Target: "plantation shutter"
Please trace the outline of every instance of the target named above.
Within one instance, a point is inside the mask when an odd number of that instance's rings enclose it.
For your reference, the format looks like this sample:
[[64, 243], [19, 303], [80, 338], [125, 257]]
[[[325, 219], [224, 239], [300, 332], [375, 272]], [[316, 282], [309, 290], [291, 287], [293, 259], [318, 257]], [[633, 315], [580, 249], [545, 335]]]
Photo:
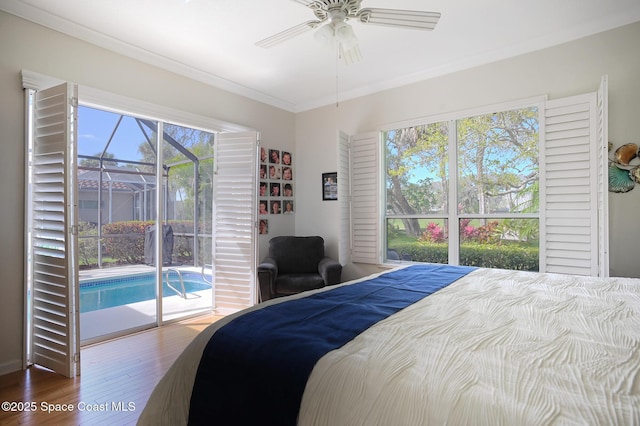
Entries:
[[257, 207], [257, 160], [258, 132], [247, 132], [236, 134], [220, 134], [215, 144], [214, 165], [213, 250], [213, 273], [215, 306], [222, 311], [232, 312], [251, 306], [256, 302], [255, 279], [257, 263], [256, 227]]
[[351, 136], [350, 140], [351, 150], [350, 174], [351, 194], [351, 260], [355, 262], [376, 264], [380, 262], [380, 235], [379, 231], [380, 209], [380, 196], [379, 133], [370, 133], [363, 135]]
[[608, 77], [603, 75], [597, 97], [598, 137], [599, 150], [598, 151], [598, 226], [599, 230], [598, 234], [599, 238], [599, 277], [609, 277], [609, 227], [608, 214], [609, 210], [608, 195]]
[[34, 106], [33, 143], [31, 174], [33, 215], [30, 226], [32, 245], [32, 338], [30, 347], [31, 361], [69, 377], [73, 377], [80, 372], [79, 345], [79, 297], [77, 292], [78, 274], [75, 261], [77, 239], [71, 235], [77, 223], [75, 151], [74, 145], [77, 132], [77, 120], [75, 116], [75, 107], [77, 100], [77, 90], [74, 85], [66, 83], [61, 85], [36, 92]]
[[343, 132], [339, 131], [338, 136], [338, 198], [340, 205], [340, 223], [339, 256], [339, 261], [343, 266], [347, 264], [351, 261], [351, 236], [350, 232], [351, 226], [351, 203], [350, 180], [350, 147], [348, 135]]
[[606, 212], [603, 208], [603, 188], [602, 153], [600, 148], [604, 135], [598, 128], [597, 93], [591, 93], [583, 95], [545, 102], [543, 124], [541, 133], [544, 138], [543, 156], [544, 160], [544, 170], [541, 182], [544, 186], [542, 198], [541, 225], [542, 232], [541, 251], [541, 270], [546, 272], [563, 273], [579, 275], [598, 276], [601, 262], [599, 258], [603, 252], [599, 242], [607, 236], [598, 234], [605, 231], [599, 224], [599, 217], [606, 221]]

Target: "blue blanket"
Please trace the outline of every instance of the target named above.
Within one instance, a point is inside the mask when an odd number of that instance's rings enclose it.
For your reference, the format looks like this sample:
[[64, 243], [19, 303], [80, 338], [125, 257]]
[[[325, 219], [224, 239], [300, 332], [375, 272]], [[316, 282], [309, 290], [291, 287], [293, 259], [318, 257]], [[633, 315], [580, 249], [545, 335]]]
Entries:
[[317, 361], [328, 352], [339, 348], [376, 323], [444, 287], [476, 268], [444, 265], [413, 265], [366, 281], [314, 294], [304, 298], [276, 304], [242, 315], [221, 328], [214, 334], [204, 350], [199, 366], [190, 403], [189, 424], [242, 425], [295, 425], [306, 382]]

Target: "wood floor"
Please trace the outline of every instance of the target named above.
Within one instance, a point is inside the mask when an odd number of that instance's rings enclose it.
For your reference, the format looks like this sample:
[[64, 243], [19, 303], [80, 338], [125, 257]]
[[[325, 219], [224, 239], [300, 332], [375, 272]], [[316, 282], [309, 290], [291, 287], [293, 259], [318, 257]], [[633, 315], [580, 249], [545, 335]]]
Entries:
[[[222, 317], [211, 314], [204, 316], [84, 348], [81, 351], [81, 376], [70, 379], [36, 366], [0, 377], [0, 401], [35, 402], [36, 412], [8, 412], [0, 409], [0, 425], [134, 425], [155, 385], [188, 343], [204, 328]], [[63, 409], [63, 405], [73, 407], [73, 412], [58, 411], [50, 413], [44, 412], [43, 408]]]

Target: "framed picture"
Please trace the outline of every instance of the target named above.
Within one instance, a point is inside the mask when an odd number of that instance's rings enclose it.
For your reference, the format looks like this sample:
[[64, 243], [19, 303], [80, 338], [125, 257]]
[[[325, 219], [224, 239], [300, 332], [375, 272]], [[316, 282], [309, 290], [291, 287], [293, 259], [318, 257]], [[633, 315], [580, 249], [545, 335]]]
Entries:
[[268, 196], [269, 192], [268, 182], [264, 181], [260, 181], [259, 186], [259, 195], [260, 197], [264, 197]]
[[270, 185], [270, 196], [275, 197], [280, 197], [281, 195], [281, 184], [277, 182], [271, 182]]
[[268, 234], [268, 220], [266, 219], [261, 219], [259, 222], [259, 233], [260, 235], [264, 235]]
[[270, 213], [273, 215], [277, 214], [281, 214], [281, 201], [277, 199], [270, 201]]
[[286, 151], [282, 151], [282, 165], [285, 166], [292, 166], [293, 164], [292, 155], [291, 153]]
[[291, 200], [283, 200], [282, 213], [286, 215], [294, 214], [294, 202]]
[[276, 164], [280, 164], [281, 162], [280, 151], [276, 149], [269, 149], [269, 163]]
[[274, 180], [280, 180], [281, 178], [281, 166], [271, 165], [269, 167], [269, 179]]
[[283, 187], [283, 191], [282, 195], [285, 197], [293, 197], [293, 184], [290, 182], [286, 182]]
[[269, 204], [268, 200], [264, 199], [260, 199], [259, 202], [259, 209], [258, 214], [261, 215], [265, 215], [269, 214]]
[[322, 188], [323, 200], [337, 200], [338, 198], [337, 176], [337, 172], [333, 172], [329, 173], [322, 173]]
[[287, 180], [289, 181], [293, 179], [293, 175], [292, 168], [288, 166], [286, 166], [282, 168], [282, 178], [283, 180]]

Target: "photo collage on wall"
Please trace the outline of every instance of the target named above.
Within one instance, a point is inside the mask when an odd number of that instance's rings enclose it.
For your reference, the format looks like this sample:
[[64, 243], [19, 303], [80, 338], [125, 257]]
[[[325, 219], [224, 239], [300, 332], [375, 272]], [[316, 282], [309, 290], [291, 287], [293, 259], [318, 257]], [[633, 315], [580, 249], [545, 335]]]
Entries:
[[259, 220], [259, 234], [268, 234], [268, 230], [269, 224], [268, 220], [269, 216], [278, 215], [292, 215], [294, 211], [293, 157], [290, 152], [276, 149], [260, 147], [260, 171], [258, 208]]

